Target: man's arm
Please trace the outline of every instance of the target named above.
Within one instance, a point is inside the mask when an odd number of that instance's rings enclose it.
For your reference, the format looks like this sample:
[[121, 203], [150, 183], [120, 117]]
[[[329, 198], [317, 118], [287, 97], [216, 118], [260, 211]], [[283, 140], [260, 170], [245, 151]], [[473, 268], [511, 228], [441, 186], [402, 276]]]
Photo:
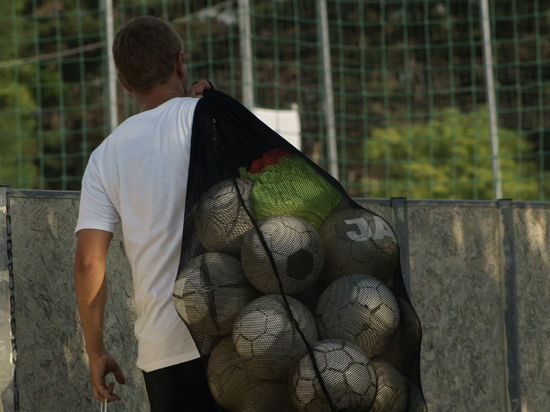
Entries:
[[114, 373], [116, 379], [120, 384], [124, 383], [124, 378], [116, 362], [105, 348], [103, 338], [103, 331], [104, 311], [106, 299], [105, 265], [108, 248], [113, 233], [101, 230], [85, 229], [77, 233], [78, 241], [74, 264], [74, 276], [76, 296], [84, 334], [86, 349], [89, 358], [90, 372], [90, 377], [95, 397], [100, 400], [106, 399], [110, 401], [120, 400], [119, 396], [113, 393], [114, 383], [106, 384], [105, 377], [108, 373]]

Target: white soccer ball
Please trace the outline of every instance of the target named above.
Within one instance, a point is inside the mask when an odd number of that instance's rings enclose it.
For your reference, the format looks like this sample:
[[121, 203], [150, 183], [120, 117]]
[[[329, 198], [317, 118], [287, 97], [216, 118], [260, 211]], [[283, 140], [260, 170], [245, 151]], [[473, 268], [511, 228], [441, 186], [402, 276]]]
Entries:
[[320, 296], [326, 287], [320, 282], [316, 282], [311, 286], [300, 292], [292, 295], [302, 303], [314, 314], [317, 304], [318, 300]]
[[[223, 180], [207, 190], [201, 198], [194, 216], [194, 230], [200, 242], [207, 252], [224, 252], [239, 257], [243, 235], [254, 226], [243, 206], [243, 202], [254, 218], [253, 202], [250, 197], [253, 183], [245, 179], [236, 178]], [[239, 197], [238, 191], [240, 192], [242, 203]]]
[[405, 412], [407, 409], [408, 398], [406, 382], [404, 377], [390, 364], [381, 360], [374, 359], [372, 363], [375, 369], [377, 377], [377, 389], [375, 399], [373, 404], [368, 412]]
[[[333, 406], [337, 411], [368, 411], [375, 398], [377, 379], [375, 371], [370, 358], [356, 346], [348, 342], [337, 339], [331, 339], [318, 342], [313, 346], [314, 355], [320, 374]], [[318, 379], [316, 375], [310, 355], [306, 354], [299, 362], [290, 380], [291, 388], [291, 397], [297, 409], [302, 412], [330, 412], [331, 408]]]
[[257, 293], [246, 280], [239, 261], [229, 255], [220, 253], [206, 253], [190, 260], [181, 270], [178, 274], [174, 286], [173, 299], [177, 312], [186, 324], [192, 329], [203, 334], [221, 336], [230, 334], [235, 320], [243, 307], [256, 297]]
[[207, 366], [207, 378], [209, 387], [213, 397], [219, 405], [230, 411], [239, 411], [241, 401], [244, 397], [252, 388], [252, 381], [246, 369], [246, 366], [235, 350], [231, 337], [226, 337], [219, 342], [210, 354]]
[[[246, 363], [249, 370], [256, 378], [264, 380], [277, 380], [285, 378], [296, 361], [300, 359], [307, 350], [306, 346], [288, 313], [281, 295], [267, 295], [256, 299], [245, 306], [235, 322], [232, 335], [236, 350]], [[308, 342], [315, 342], [317, 338], [317, 331], [313, 315], [304, 305], [288, 295], [286, 298], [290, 307], [291, 313]]]
[[380, 358], [390, 363], [395, 367], [400, 370], [406, 369], [410, 363], [415, 361], [419, 357], [422, 334], [420, 320], [411, 305], [404, 298], [397, 298], [400, 309], [400, 324], [393, 339], [389, 342], [380, 355]]
[[[299, 292], [307, 288], [317, 280], [323, 267], [324, 257], [324, 252], [320, 238], [316, 230], [307, 222], [297, 217], [286, 215], [275, 215], [262, 220], [259, 224], [259, 229], [273, 257], [275, 265], [285, 292], [291, 294]], [[250, 230], [244, 237], [241, 253], [241, 261], [246, 276], [252, 285], [265, 294], [280, 293], [279, 283], [268, 254], [262, 243], [257, 230]]]
[[408, 388], [409, 398], [409, 403], [407, 412], [428, 412], [427, 404], [420, 389], [412, 382], [409, 380], [405, 380]]
[[315, 314], [321, 338], [340, 338], [353, 343], [358, 346], [369, 356], [374, 356], [380, 353], [388, 342], [393, 338], [399, 324], [400, 316], [398, 303], [392, 292], [383, 282], [372, 276], [359, 274], [345, 276], [331, 283], [320, 296]]
[[399, 261], [399, 250], [396, 237], [390, 225], [379, 216], [365, 209], [355, 209], [350, 208], [333, 213], [325, 220], [319, 229], [319, 233], [325, 250], [325, 264], [320, 278], [327, 284], [343, 276], [356, 273], [364, 273], [372, 275], [385, 282], [390, 282]]

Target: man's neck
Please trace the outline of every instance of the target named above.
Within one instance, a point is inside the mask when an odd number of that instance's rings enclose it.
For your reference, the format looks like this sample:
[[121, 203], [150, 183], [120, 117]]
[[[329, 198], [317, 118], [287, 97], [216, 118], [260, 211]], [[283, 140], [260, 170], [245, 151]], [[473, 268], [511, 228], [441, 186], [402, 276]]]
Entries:
[[139, 106], [141, 111], [151, 110], [159, 106], [165, 102], [173, 98], [186, 96], [186, 89], [180, 84], [175, 84], [169, 81], [168, 83], [157, 86], [148, 94], [135, 94]]
[[167, 101], [173, 98], [180, 97], [184, 97], [184, 94], [178, 93], [174, 91], [169, 93], [155, 94], [151, 94], [143, 97], [143, 99], [137, 98], [140, 109], [142, 112], [148, 110], [154, 109]]

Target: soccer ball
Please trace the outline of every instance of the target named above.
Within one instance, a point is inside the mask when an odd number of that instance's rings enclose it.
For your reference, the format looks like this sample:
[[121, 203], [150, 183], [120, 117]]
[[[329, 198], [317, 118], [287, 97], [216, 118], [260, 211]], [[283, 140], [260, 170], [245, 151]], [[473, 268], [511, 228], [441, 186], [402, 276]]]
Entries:
[[414, 383], [407, 379], [406, 383], [408, 388], [409, 395], [409, 404], [407, 412], [428, 412], [428, 408], [425, 400], [420, 390]]
[[242, 398], [240, 403], [239, 410], [241, 412], [268, 412], [272, 411], [283, 412], [296, 412], [291, 400], [287, 382], [255, 382], [255, 383]]
[[[194, 228], [200, 242], [206, 251], [213, 252], [223, 252], [238, 257], [239, 255], [244, 234], [253, 227], [252, 221], [243, 207], [243, 203], [254, 217], [253, 203], [250, 197], [253, 183], [248, 180], [237, 178], [223, 180], [208, 189], [199, 201], [194, 218]], [[237, 188], [241, 195], [243, 202], [239, 200]]]
[[375, 369], [377, 377], [377, 389], [375, 399], [373, 404], [368, 412], [405, 412], [407, 408], [408, 397], [405, 379], [392, 365], [384, 361], [375, 359], [372, 363]]
[[380, 355], [380, 357], [390, 363], [398, 369], [402, 370], [407, 367], [408, 363], [417, 357], [420, 351], [422, 332], [420, 321], [416, 313], [410, 304], [404, 298], [398, 298], [398, 302], [400, 310], [400, 323], [395, 336], [388, 344]]
[[[317, 280], [323, 267], [324, 253], [320, 238], [316, 230], [307, 222], [297, 217], [286, 215], [276, 215], [267, 218], [260, 222], [259, 229], [262, 234], [271, 253], [285, 293], [293, 294], [307, 288]], [[272, 264], [256, 230], [250, 230], [244, 237], [241, 253], [241, 260], [244, 272], [251, 284], [264, 294], [280, 293], [279, 283]]]
[[348, 209], [351, 207], [350, 202], [350, 201], [347, 197], [343, 197], [339, 204], [335, 206], [333, 210], [332, 209], [331, 214], [333, 214], [342, 210]]
[[399, 261], [399, 250], [396, 237], [390, 225], [379, 216], [365, 209], [349, 209], [335, 212], [325, 220], [319, 229], [319, 233], [325, 250], [325, 265], [320, 278], [327, 284], [345, 275], [357, 273], [364, 273], [372, 275], [385, 282], [390, 282]]
[[207, 378], [209, 387], [213, 397], [219, 405], [230, 411], [240, 411], [239, 407], [241, 400], [248, 392], [251, 388], [252, 382], [247, 372], [245, 364], [240, 358], [235, 350], [231, 337], [226, 337], [219, 342], [210, 354], [207, 366]]
[[371, 357], [380, 353], [384, 347], [393, 337], [399, 324], [400, 316], [397, 300], [386, 285], [373, 276], [359, 274], [346, 276], [335, 281], [327, 287], [320, 297], [315, 313], [321, 338], [340, 338], [355, 344]]
[[222, 336], [230, 334], [235, 320], [242, 308], [256, 297], [257, 293], [246, 280], [239, 261], [229, 255], [220, 253], [206, 253], [190, 260], [182, 269], [175, 280], [173, 298], [176, 309], [183, 321], [192, 329], [202, 334]]
[[322, 292], [324, 291], [325, 287], [321, 282], [317, 282], [302, 291], [293, 295], [297, 299], [302, 303], [314, 314], [317, 304], [318, 300]]
[[[306, 346], [289, 315], [281, 295], [266, 295], [254, 300], [244, 307], [235, 322], [232, 335], [236, 350], [247, 365], [248, 370], [257, 378], [263, 380], [278, 380], [285, 377], [296, 361], [300, 359], [307, 350]], [[313, 315], [304, 305], [294, 298], [286, 296], [293, 317], [308, 342], [315, 342], [317, 338], [317, 331]]]
[[[374, 401], [377, 381], [375, 370], [369, 357], [355, 345], [339, 339], [331, 339], [318, 342], [313, 346], [314, 357], [331, 402], [337, 411], [366, 411]], [[317, 377], [315, 373], [311, 357], [308, 353], [300, 360], [291, 377], [291, 397], [296, 408], [302, 412], [319, 412], [332, 411], [331, 406], [327, 400]]]

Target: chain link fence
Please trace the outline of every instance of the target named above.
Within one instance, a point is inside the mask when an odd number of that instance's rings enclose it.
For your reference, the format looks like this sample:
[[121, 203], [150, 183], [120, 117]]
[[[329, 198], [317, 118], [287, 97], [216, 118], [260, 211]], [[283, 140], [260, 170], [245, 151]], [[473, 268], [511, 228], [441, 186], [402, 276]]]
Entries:
[[[115, 30], [132, 17], [147, 14], [167, 19], [183, 38], [190, 79], [209, 78], [222, 90], [253, 107], [298, 111], [300, 146], [307, 155], [339, 178], [351, 195], [362, 197], [392, 197], [462, 199], [490, 199], [495, 197], [494, 160], [498, 160], [502, 196], [520, 200], [548, 200], [550, 196], [550, 118], [548, 114], [550, 93], [550, 0], [493, 0], [488, 2], [488, 43], [484, 43], [482, 0], [307, 0], [169, 1], [107, 0], [101, 3], [82, 0], [0, 0], [3, 12], [0, 18], [0, 183], [16, 188], [55, 189], [78, 189], [89, 154], [109, 132], [112, 125], [137, 112], [136, 103], [117, 85], [113, 95], [109, 59], [109, 27]], [[491, 136], [498, 138], [498, 159], [491, 149]], [[486, 52], [491, 51], [492, 64], [486, 65]], [[489, 72], [494, 78], [494, 88], [487, 81]], [[497, 120], [491, 128], [491, 115]]]

